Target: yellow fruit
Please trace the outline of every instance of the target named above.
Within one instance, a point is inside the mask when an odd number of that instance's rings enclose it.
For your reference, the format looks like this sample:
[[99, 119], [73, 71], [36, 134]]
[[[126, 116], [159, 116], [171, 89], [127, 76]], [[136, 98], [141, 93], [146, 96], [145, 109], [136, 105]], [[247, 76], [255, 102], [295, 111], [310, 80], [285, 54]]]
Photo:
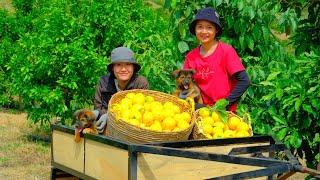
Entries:
[[141, 112], [136, 110], [132, 110], [131, 113], [131, 117], [136, 119], [140, 121], [142, 120], [142, 116]]
[[146, 102], [144, 105], [144, 110], [147, 111], [151, 111], [152, 107], [152, 104], [150, 102]]
[[230, 138], [235, 137], [235, 133], [237, 132], [231, 130], [227, 130], [225, 131], [224, 132], [224, 137], [226, 138]]
[[154, 116], [154, 120], [156, 120], [160, 122], [162, 122], [164, 118], [165, 118], [163, 113], [161, 111], [157, 111], [157, 112], [152, 111], [152, 112]]
[[213, 114], [211, 115], [212, 119], [216, 122], [220, 122], [221, 121], [220, 116], [218, 112], [215, 111], [211, 113]]
[[209, 108], [205, 107], [201, 107], [203, 108], [200, 108], [199, 113], [200, 116], [204, 118], [210, 116], [210, 112]]
[[249, 132], [245, 131], [237, 131], [235, 137], [249, 137], [250, 136]]
[[187, 122], [183, 119], [183, 118], [181, 114], [175, 114], [173, 117], [174, 120], [176, 120], [176, 122], [183, 121]]
[[176, 132], [180, 131], [182, 130], [178, 127], [177, 127], [171, 131]]
[[121, 113], [120, 117], [119, 118], [125, 121], [128, 121], [130, 119], [131, 113], [128, 108], [127, 110], [123, 110]]
[[238, 124], [237, 129], [237, 131], [249, 131], [249, 125], [246, 123], [242, 121]]
[[152, 113], [148, 111], [147, 111], [143, 114], [142, 121], [146, 126], [150, 126], [153, 122], [154, 121], [154, 117]]
[[168, 101], [163, 104], [163, 108], [167, 109], [171, 109], [174, 104], [172, 102]]
[[234, 130], [238, 129], [237, 128], [237, 127], [241, 121], [238, 117], [234, 116], [228, 119], [228, 123], [229, 129]]
[[213, 136], [214, 139], [224, 138], [224, 133], [219, 131], [220, 132], [216, 132]]
[[150, 129], [154, 131], [161, 132], [162, 130], [161, 123], [158, 121], [154, 121], [154, 122], [150, 127]]
[[144, 111], [144, 106], [140, 104], [135, 104], [131, 107], [133, 111], [137, 111], [142, 112]]
[[212, 118], [208, 116], [208, 117], [203, 118], [202, 121], [203, 124], [208, 124], [212, 126], [214, 125], [214, 122]]
[[223, 129], [221, 127], [215, 126], [217, 127], [213, 127], [212, 132], [213, 135], [217, 134], [221, 135], [219, 134], [223, 134]]
[[172, 117], [168, 117], [164, 119], [162, 123], [162, 126], [164, 130], [170, 130], [170, 131], [174, 129], [176, 126], [176, 122]]
[[135, 93], [129, 92], [131, 93], [127, 93], [125, 97], [125, 98], [132, 99], [135, 97]]
[[182, 130], [185, 129], [186, 129], [190, 126], [189, 125], [186, 121], [178, 121], [177, 127]]
[[212, 124], [214, 125], [212, 126], [217, 126], [221, 128], [222, 129], [224, 129], [225, 125], [223, 122], [216, 122]]
[[175, 113], [180, 113], [181, 112], [180, 108], [176, 105], [173, 105], [172, 107], [172, 111]]
[[145, 97], [145, 101], [150, 103], [151, 102], [155, 101], [154, 100], [154, 98], [153, 97], [148, 95], [148, 96]]
[[130, 123], [131, 125], [138, 126], [139, 126], [140, 123], [139, 120], [135, 119], [131, 119], [127, 122]]
[[145, 96], [141, 93], [137, 93], [132, 100], [133, 104], [139, 104], [143, 105], [145, 102]]
[[164, 109], [162, 112], [162, 113], [165, 118], [168, 117], [172, 117], [176, 114], [171, 110], [173, 109]]
[[210, 124], [203, 124], [203, 132], [206, 134], [212, 134], [213, 128]]
[[120, 101], [120, 105], [121, 109], [127, 109], [131, 108], [132, 104], [132, 101], [130, 99], [126, 98], [125, 98]]
[[191, 115], [190, 114], [186, 112], [182, 112], [181, 115], [183, 120], [190, 124], [191, 120]]

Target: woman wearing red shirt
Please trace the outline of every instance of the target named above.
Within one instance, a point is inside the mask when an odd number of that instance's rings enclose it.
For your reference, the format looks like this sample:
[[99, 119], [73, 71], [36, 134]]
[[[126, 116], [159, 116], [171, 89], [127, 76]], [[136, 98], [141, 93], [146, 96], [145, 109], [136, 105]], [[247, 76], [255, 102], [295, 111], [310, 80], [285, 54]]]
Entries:
[[249, 86], [250, 82], [244, 67], [239, 57], [233, 47], [217, 39], [222, 33], [222, 28], [219, 21], [218, 15], [213, 8], [204, 8], [199, 10], [189, 27], [190, 32], [195, 35], [201, 46], [199, 46], [189, 52], [186, 56], [183, 69], [194, 69], [196, 72], [194, 78], [200, 89], [204, 104], [207, 105], [212, 105], [220, 99], [224, 98], [228, 100], [229, 102], [227, 109], [234, 112], [236, 111], [237, 103], [243, 94]]

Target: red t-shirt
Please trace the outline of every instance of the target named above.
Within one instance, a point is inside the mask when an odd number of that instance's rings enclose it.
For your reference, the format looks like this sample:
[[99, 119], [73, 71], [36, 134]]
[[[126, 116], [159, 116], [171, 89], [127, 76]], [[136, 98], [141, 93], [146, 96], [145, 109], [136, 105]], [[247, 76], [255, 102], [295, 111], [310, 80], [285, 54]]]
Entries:
[[[201, 57], [200, 52], [200, 47], [195, 48], [187, 54], [183, 67], [183, 69], [194, 69], [196, 72], [194, 78], [200, 89], [204, 104], [209, 105], [213, 105], [218, 100], [223, 98], [227, 98], [237, 83], [236, 79], [232, 78], [233, 74], [240, 71], [245, 70], [244, 66], [243, 66], [239, 57], [233, 47], [220, 41], [219, 40], [216, 50], [210, 55], [206, 57]], [[236, 105], [229, 110], [235, 111]]]

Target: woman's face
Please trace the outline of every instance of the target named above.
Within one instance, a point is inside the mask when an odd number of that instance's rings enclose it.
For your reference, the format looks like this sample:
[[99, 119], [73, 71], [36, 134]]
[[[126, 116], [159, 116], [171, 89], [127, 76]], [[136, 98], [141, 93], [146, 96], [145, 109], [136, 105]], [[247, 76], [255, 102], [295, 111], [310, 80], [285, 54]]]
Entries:
[[213, 42], [217, 33], [217, 29], [214, 24], [208, 21], [204, 20], [199, 20], [196, 25], [195, 29], [195, 33], [197, 38], [200, 42], [204, 44], [208, 43]]
[[126, 82], [126, 81], [130, 80], [130, 79], [132, 76], [134, 72], [134, 65], [131, 63], [120, 62], [118, 63], [113, 64], [113, 71], [118, 81]]

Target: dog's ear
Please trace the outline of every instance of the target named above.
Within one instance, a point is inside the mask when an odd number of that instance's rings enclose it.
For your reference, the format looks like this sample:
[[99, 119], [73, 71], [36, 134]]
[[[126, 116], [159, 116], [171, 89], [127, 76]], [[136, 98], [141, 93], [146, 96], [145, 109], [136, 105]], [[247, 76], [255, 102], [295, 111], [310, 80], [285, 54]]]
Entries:
[[82, 111], [82, 109], [78, 110], [73, 114], [74, 119], [78, 120], [79, 118], [79, 116]]
[[173, 71], [172, 75], [176, 78], [179, 76], [181, 70], [179, 69], [174, 71]]
[[193, 69], [190, 69], [190, 71], [192, 75], [196, 73], [197, 72]]

